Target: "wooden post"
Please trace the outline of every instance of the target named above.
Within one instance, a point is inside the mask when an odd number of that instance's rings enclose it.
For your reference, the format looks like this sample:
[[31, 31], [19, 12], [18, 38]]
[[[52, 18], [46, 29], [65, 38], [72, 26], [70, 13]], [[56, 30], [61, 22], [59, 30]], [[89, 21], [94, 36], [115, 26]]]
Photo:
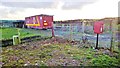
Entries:
[[112, 51], [112, 47], [113, 37], [113, 33], [111, 36], [111, 40], [110, 51]]
[[84, 35], [84, 25], [85, 21], [83, 22], [82, 23], [82, 31]]
[[114, 51], [112, 49], [113, 45], [112, 47], [113, 38], [113, 34], [112, 25], [112, 19], [110, 23], [110, 28], [111, 36], [111, 40], [110, 51]]
[[19, 39], [19, 43], [21, 43], [20, 31], [20, 29], [18, 29], [18, 33]]
[[52, 28], [52, 37], [55, 37], [54, 32], [53, 26]]
[[99, 34], [97, 34], [96, 46], [95, 49], [98, 49], [98, 38]]
[[70, 22], [70, 40], [72, 40], [72, 24]]

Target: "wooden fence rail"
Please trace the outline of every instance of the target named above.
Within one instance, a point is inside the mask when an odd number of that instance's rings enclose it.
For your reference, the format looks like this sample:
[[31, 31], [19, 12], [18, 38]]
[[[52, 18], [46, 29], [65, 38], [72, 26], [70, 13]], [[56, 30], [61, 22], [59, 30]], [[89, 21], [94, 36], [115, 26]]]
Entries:
[[[44, 40], [52, 37], [46, 37], [36, 36], [32, 36], [30, 37], [26, 37], [21, 39], [21, 43], [29, 42], [37, 40]], [[0, 40], [1, 43], [2, 41], [2, 47], [13, 45], [13, 39], [8, 39], [6, 40]], [[0, 47], [1, 47], [1, 46], [0, 45]]]

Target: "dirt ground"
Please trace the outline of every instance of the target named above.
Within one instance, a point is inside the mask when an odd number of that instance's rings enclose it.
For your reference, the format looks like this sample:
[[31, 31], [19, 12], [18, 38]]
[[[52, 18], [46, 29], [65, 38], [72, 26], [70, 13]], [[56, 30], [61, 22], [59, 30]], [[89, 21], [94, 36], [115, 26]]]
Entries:
[[[118, 57], [118, 53], [112, 53], [107, 49], [103, 49], [103, 48], [98, 50], [92, 49], [91, 50], [91, 45], [88, 45], [90, 43], [87, 43], [82, 44], [78, 41], [72, 41], [58, 37], [53, 37], [53, 38], [45, 40], [39, 41], [35, 41], [22, 44], [14, 46], [10, 46], [2, 48], [2, 60], [1, 64], [4, 66], [23, 66], [32, 65], [49, 66], [78, 66], [83, 65], [81, 66], [91, 65], [92, 59], [99, 56], [100, 55], [104, 54], [110, 56], [114, 57]], [[83, 44], [87, 44], [85, 45]], [[115, 63], [117, 63], [116, 61]]]

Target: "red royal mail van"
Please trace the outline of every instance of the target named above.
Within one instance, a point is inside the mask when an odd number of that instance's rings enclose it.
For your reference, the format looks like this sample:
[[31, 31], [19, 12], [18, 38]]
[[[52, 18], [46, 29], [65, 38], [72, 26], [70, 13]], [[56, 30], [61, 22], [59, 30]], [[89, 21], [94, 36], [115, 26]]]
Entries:
[[53, 15], [49, 15], [41, 14], [42, 15], [38, 15], [27, 17], [25, 17], [25, 25], [29, 28], [42, 29], [46, 29], [54, 27], [53, 26]]

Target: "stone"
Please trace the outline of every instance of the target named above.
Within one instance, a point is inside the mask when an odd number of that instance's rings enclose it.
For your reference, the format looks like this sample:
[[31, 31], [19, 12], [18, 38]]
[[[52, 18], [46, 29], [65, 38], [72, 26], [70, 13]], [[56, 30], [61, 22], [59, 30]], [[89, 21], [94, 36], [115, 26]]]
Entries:
[[110, 55], [110, 51], [109, 50], [105, 50], [104, 52], [103, 50], [103, 54]]

